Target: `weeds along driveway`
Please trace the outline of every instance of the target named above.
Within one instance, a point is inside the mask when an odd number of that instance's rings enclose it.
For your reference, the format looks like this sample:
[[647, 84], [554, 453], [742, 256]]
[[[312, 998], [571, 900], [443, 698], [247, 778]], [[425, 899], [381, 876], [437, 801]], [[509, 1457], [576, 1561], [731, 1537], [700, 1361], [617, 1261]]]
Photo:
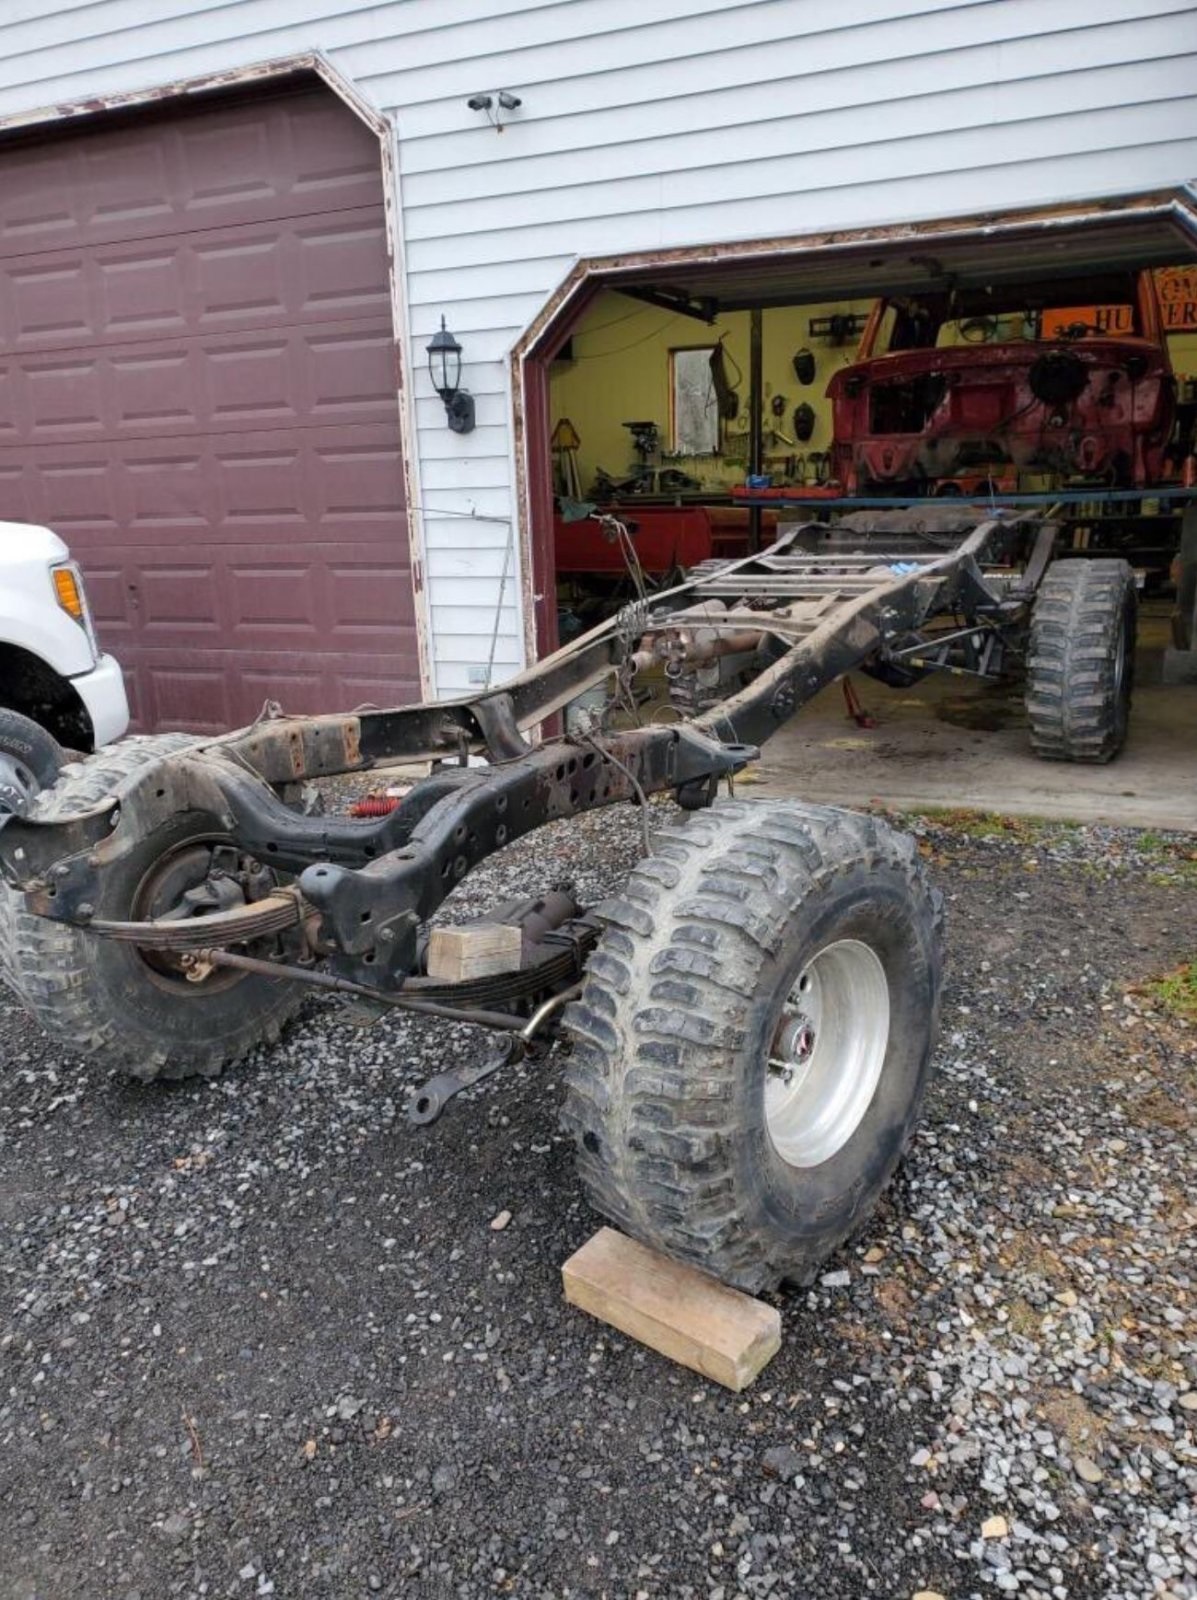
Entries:
[[[784, 1348], [754, 1389], [737, 1398], [670, 1366], [563, 1305], [559, 1263], [595, 1229], [556, 1126], [556, 1062], [493, 1077], [421, 1132], [402, 1116], [410, 1086], [486, 1044], [470, 1031], [396, 1017], [359, 1032], [318, 1002], [280, 1044], [213, 1083], [138, 1090], [71, 1060], [0, 998], [0, 1595], [5, 1600], [161, 1600], [168, 1596], [470, 1596], [751, 1597], [1049, 1596], [1056, 1600], [1197, 1596], [1197, 1282], [1196, 1028], [1132, 986], [1192, 956], [1196, 864], [1182, 838], [998, 823], [966, 815], [914, 823], [948, 903], [950, 968], [936, 1081], [922, 1130], [884, 1206], [811, 1291], [782, 1297]], [[464, 915], [498, 897], [571, 877], [586, 900], [609, 889], [638, 854], [637, 819], [628, 808], [541, 833], [477, 873], [448, 909]]]

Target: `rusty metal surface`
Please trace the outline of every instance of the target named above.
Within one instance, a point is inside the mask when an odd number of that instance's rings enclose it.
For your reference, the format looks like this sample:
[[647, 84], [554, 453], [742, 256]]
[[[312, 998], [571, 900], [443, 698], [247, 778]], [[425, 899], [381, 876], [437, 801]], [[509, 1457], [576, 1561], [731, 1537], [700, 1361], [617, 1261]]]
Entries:
[[[854, 360], [834, 371], [826, 392], [833, 405], [832, 474], [847, 496], [990, 473], [997, 479], [1010, 470], [1048, 472], [1062, 478], [1144, 486], [1166, 477], [1175, 417], [1175, 384], [1153, 271], [1107, 273], [1100, 281], [1061, 274], [1002, 291], [932, 291], [896, 302], [883, 297], [875, 302]], [[1084, 306], [1099, 300], [1119, 305], [1126, 322], [1115, 332], [1085, 322]], [[1050, 307], [1067, 307], [1068, 327], [1051, 334], [1044, 324]], [[944, 329], [956, 330], [961, 342], [940, 342]]]
[[[112, 915], [108, 875], [183, 814], [202, 814], [256, 873], [294, 875], [303, 904], [253, 906], [193, 923], [240, 943], [262, 931], [255, 918], [287, 917], [342, 979], [392, 992], [419, 968], [419, 929], [472, 869], [509, 843], [550, 822], [669, 789], [690, 810], [710, 803], [718, 783], [757, 757], [759, 745], [829, 681], [854, 667], [890, 669], [921, 642], [931, 666], [952, 666], [952, 651], [973, 652], [963, 665], [986, 674], [999, 636], [1022, 627], [1029, 597], [1012, 598], [1008, 580], [1041, 548], [1037, 522], [999, 516], [981, 522], [969, 508], [936, 504], [914, 513], [862, 514], [829, 528], [817, 523], [792, 527], [767, 553], [702, 569], [675, 589], [642, 601], [498, 689], [467, 699], [337, 717], [297, 718], [269, 715], [238, 734], [173, 753], [127, 777], [104, 804], [80, 817], [7, 818], [0, 827], [0, 867], [38, 914], [83, 927]], [[673, 673], [703, 676], [726, 659], [747, 668], [750, 644], [751, 670], [724, 685], [724, 693], [695, 720], [626, 728], [598, 727], [532, 746], [521, 736], [586, 686], [614, 675], [625, 699], [637, 657], [661, 647]], [[282, 797], [297, 781], [420, 752], [452, 759], [414, 787], [399, 808], [373, 820], [297, 813]], [[924, 624], [958, 614], [968, 625], [935, 637]], [[202, 933], [177, 934], [172, 920], [167, 948], [192, 947]], [[987, 655], [978, 662], [974, 635], [985, 636]], [[145, 929], [112, 929], [137, 943]], [[490, 765], [468, 765], [470, 753], [484, 754]], [[809, 604], [800, 633], [794, 607]]]
[[297, 891], [281, 889], [263, 900], [191, 920], [157, 920], [149, 922], [136, 922], [93, 919], [88, 925], [92, 932], [122, 942], [162, 951], [193, 951], [214, 943], [248, 941], [298, 926], [303, 920], [305, 907]]

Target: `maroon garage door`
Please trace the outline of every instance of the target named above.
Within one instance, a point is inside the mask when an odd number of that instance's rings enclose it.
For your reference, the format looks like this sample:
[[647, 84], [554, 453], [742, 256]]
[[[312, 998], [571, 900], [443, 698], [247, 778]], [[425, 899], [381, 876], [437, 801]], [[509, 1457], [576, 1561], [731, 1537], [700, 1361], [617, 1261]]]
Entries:
[[28, 140], [0, 149], [0, 518], [45, 523], [64, 536], [85, 568], [103, 642], [124, 664], [137, 727], [218, 730], [250, 721], [268, 696], [299, 712], [418, 698], [418, 665], [399, 429], [379, 153], [377, 139], [326, 89], [308, 89]]

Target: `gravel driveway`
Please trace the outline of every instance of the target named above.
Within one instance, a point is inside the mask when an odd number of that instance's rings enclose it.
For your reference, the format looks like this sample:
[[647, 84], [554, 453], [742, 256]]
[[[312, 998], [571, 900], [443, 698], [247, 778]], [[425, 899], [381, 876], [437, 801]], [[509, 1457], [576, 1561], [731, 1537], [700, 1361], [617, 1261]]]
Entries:
[[[982, 827], [916, 823], [949, 907], [950, 970], [936, 1085], [909, 1161], [880, 1211], [814, 1290], [782, 1298], [784, 1348], [747, 1396], [730, 1396], [617, 1337], [562, 1303], [559, 1264], [595, 1229], [557, 1128], [554, 1062], [491, 1078], [426, 1132], [408, 1129], [402, 1105], [414, 1082], [486, 1046], [472, 1031], [393, 1018], [360, 1032], [318, 1002], [278, 1045], [213, 1083], [137, 1090], [67, 1057], [0, 997], [0, 1596], [5, 1600], [163, 1600], [167, 1597], [593, 1596], [720, 1600], [771, 1594], [837, 1600], [1014, 1595], [1075, 1600], [1197, 1597], [1197, 1147], [1197, 1032], [1129, 989], [1191, 955], [1196, 867], [1180, 841], [1095, 829]], [[636, 817], [626, 809], [539, 834], [469, 881], [472, 906], [571, 876], [588, 899], [610, 888], [640, 851]]]

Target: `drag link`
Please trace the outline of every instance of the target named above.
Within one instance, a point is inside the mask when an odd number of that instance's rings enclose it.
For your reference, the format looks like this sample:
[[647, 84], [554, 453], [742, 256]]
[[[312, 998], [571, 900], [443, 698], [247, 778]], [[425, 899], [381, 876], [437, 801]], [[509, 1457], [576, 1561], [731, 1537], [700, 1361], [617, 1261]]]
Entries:
[[523, 1019], [504, 1013], [475, 1008], [456, 1007], [386, 992], [329, 974], [216, 949], [200, 949], [182, 956], [185, 965], [190, 959], [201, 964], [226, 967], [276, 979], [285, 979], [332, 992], [349, 994], [396, 1008], [449, 1020], [465, 1022], [499, 1031], [521, 1034], [526, 1029]]

